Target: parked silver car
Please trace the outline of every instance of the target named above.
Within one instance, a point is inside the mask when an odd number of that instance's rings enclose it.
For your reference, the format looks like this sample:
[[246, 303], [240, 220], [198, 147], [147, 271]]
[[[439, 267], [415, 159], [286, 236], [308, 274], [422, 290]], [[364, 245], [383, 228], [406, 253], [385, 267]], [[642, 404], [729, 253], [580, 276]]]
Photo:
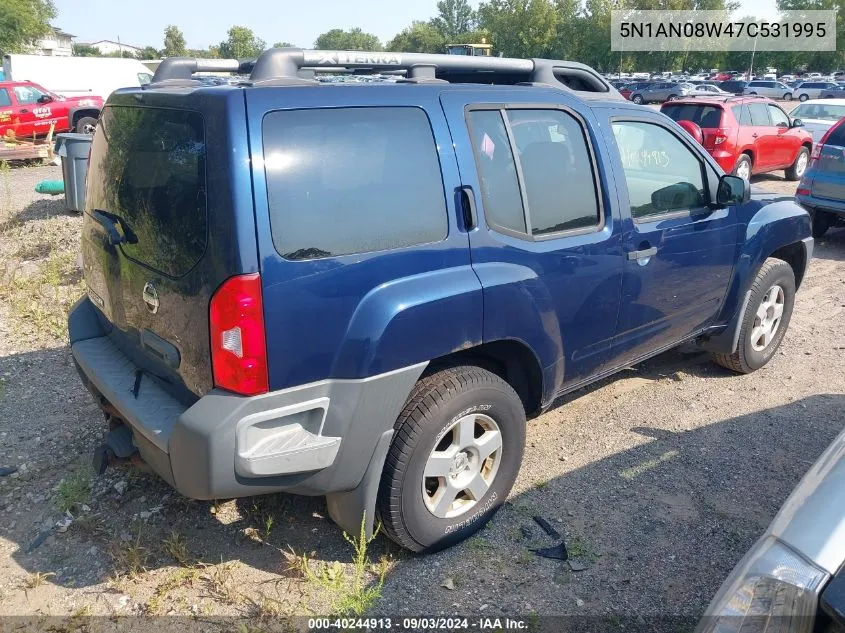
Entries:
[[770, 80], [751, 80], [744, 89], [742, 94], [747, 95], [758, 95], [768, 97], [774, 99], [781, 99], [788, 100], [792, 99], [792, 89], [782, 82]]
[[766, 531], [734, 569], [713, 599], [695, 633], [749, 632], [812, 633], [814, 624], [819, 624], [817, 631], [836, 632], [843, 623], [841, 614], [845, 613], [845, 568], [845, 431], [843, 431], [813, 465], [792, 493]]
[[792, 91], [792, 98], [802, 101], [819, 98], [822, 91], [828, 89], [837, 87], [836, 83], [824, 81], [807, 81], [800, 84]]
[[711, 96], [732, 96], [732, 93], [723, 90], [713, 83], [702, 83], [695, 86], [694, 92], [693, 94], [697, 95], [701, 94]]
[[630, 97], [631, 101], [639, 104], [653, 102], [663, 102], [694, 94], [694, 89], [690, 86], [672, 82], [656, 82], [645, 88], [632, 93]]

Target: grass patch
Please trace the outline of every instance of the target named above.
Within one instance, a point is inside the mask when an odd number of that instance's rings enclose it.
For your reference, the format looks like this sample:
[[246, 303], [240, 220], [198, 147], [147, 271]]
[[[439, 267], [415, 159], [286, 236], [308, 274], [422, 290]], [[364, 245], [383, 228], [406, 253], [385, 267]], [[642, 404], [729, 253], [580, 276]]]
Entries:
[[385, 556], [376, 563], [371, 563], [368, 554], [368, 546], [378, 535], [378, 527], [371, 538], [366, 537], [365, 516], [362, 520], [359, 536], [355, 538], [344, 532], [344, 538], [353, 547], [352, 571], [348, 572], [343, 564], [337, 561], [331, 563], [325, 562], [316, 565], [304, 554], [291, 564], [291, 568], [299, 570], [307, 580], [327, 593], [331, 614], [360, 616], [370, 609], [380, 598], [386, 574], [390, 566], [390, 561]]
[[169, 555], [180, 565], [184, 567], [189, 567], [190, 558], [185, 537], [173, 530], [169, 537], [163, 541], [163, 545], [165, 552]]
[[572, 537], [565, 542], [570, 559], [571, 558], [594, 563], [602, 556], [594, 547], [579, 537]]
[[20, 585], [27, 595], [29, 591], [37, 588], [46, 583], [49, 578], [55, 576], [55, 573], [51, 572], [35, 572], [24, 578]]
[[57, 509], [61, 512], [72, 510], [86, 501], [90, 497], [91, 481], [90, 474], [83, 472], [78, 472], [61, 482], [58, 489], [58, 498], [56, 502]]
[[132, 580], [136, 579], [142, 574], [146, 572], [146, 565], [149, 558], [149, 554], [146, 549], [141, 544], [141, 531], [139, 530], [134, 540], [117, 547], [113, 554], [113, 559], [116, 568], [115, 573], [117, 580], [121, 577], [127, 577]]
[[237, 590], [232, 570], [234, 566], [233, 562], [209, 567], [210, 573], [200, 577], [205, 581], [210, 596], [216, 600], [228, 604], [237, 604], [241, 602], [243, 597]]
[[153, 615], [161, 614], [163, 602], [171, 592], [181, 587], [189, 585], [194, 586], [200, 577], [200, 571], [196, 568], [186, 568], [175, 571], [166, 579], [157, 586], [153, 595], [148, 601], [145, 606], [146, 614]]

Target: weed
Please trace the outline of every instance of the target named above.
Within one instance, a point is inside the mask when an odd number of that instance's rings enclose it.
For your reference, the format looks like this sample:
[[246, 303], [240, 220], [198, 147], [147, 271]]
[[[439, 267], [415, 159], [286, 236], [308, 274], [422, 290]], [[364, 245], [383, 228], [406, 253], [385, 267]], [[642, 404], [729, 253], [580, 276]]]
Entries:
[[201, 577], [206, 581], [209, 594], [215, 599], [228, 604], [237, 604], [243, 600], [241, 594], [237, 591], [232, 570], [234, 564], [231, 563], [214, 566], [212, 572]]
[[578, 559], [590, 562], [596, 562], [602, 555], [597, 551], [588, 543], [578, 537], [574, 537], [566, 541], [566, 545], [569, 556], [574, 559]]
[[166, 579], [157, 586], [153, 596], [148, 600], [145, 611], [150, 615], [155, 615], [161, 612], [162, 602], [172, 590], [188, 585], [194, 586], [200, 576], [199, 570], [195, 568], [186, 568], [175, 571]]
[[484, 537], [477, 535], [472, 537], [467, 541], [467, 545], [470, 549], [477, 550], [488, 550], [493, 548], [493, 545]]
[[529, 564], [535, 560], [535, 554], [527, 549], [522, 549], [517, 558], [517, 563], [522, 565]]
[[91, 479], [89, 474], [85, 472], [77, 472], [69, 478], [64, 480], [59, 486], [58, 491], [57, 507], [60, 512], [64, 512], [73, 509], [87, 500], [90, 494], [91, 483]]
[[146, 565], [149, 555], [146, 549], [141, 544], [141, 532], [139, 530], [134, 541], [129, 543], [123, 547], [119, 547], [113, 557], [115, 563], [118, 568], [118, 574], [124, 574], [133, 580], [146, 571]]
[[163, 545], [166, 552], [180, 565], [185, 567], [189, 566], [189, 553], [187, 548], [186, 539], [176, 531], [172, 531], [169, 537], [163, 541]]
[[543, 480], [545, 481], [540, 481], [535, 484], [535, 488], [538, 490], [542, 490], [547, 489], [550, 483], [548, 480]]
[[46, 583], [49, 577], [54, 577], [56, 573], [50, 572], [35, 572], [26, 577], [22, 582], [20, 586], [26, 592], [29, 590], [33, 590]]
[[265, 518], [264, 523], [264, 539], [269, 538], [271, 533], [274, 522], [274, 517], [272, 514], [268, 514]]

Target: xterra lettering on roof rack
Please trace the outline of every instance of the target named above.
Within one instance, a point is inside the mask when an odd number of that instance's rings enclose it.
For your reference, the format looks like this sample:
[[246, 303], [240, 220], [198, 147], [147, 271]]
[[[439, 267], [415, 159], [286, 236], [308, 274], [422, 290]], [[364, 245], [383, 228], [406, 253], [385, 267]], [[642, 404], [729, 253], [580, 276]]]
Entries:
[[250, 76], [241, 86], [267, 86], [316, 84], [312, 72], [396, 73], [402, 76], [401, 82], [410, 83], [436, 82], [517, 85], [539, 85], [564, 89], [586, 98], [623, 98], [599, 73], [589, 66], [575, 62], [558, 60], [459, 56], [441, 54], [395, 53], [360, 51], [304, 50], [287, 48], [266, 50], [256, 60], [240, 61], [231, 59], [219, 60], [188, 58], [167, 58], [160, 64], [149, 87], [153, 88], [165, 85], [191, 85], [195, 74], [206, 72], [239, 72]]

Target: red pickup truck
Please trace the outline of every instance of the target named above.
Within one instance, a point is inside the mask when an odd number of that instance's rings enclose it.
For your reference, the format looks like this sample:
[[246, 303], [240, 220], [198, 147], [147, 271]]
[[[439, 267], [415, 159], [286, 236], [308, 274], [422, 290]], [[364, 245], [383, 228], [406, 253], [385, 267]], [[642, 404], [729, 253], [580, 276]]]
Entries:
[[44, 136], [49, 132], [50, 124], [55, 123], [54, 129], [55, 133], [73, 131], [92, 134], [104, 101], [99, 97], [84, 97], [64, 98], [32, 82], [21, 81], [19, 82], [0, 82], [0, 137], [32, 138], [34, 136]]

